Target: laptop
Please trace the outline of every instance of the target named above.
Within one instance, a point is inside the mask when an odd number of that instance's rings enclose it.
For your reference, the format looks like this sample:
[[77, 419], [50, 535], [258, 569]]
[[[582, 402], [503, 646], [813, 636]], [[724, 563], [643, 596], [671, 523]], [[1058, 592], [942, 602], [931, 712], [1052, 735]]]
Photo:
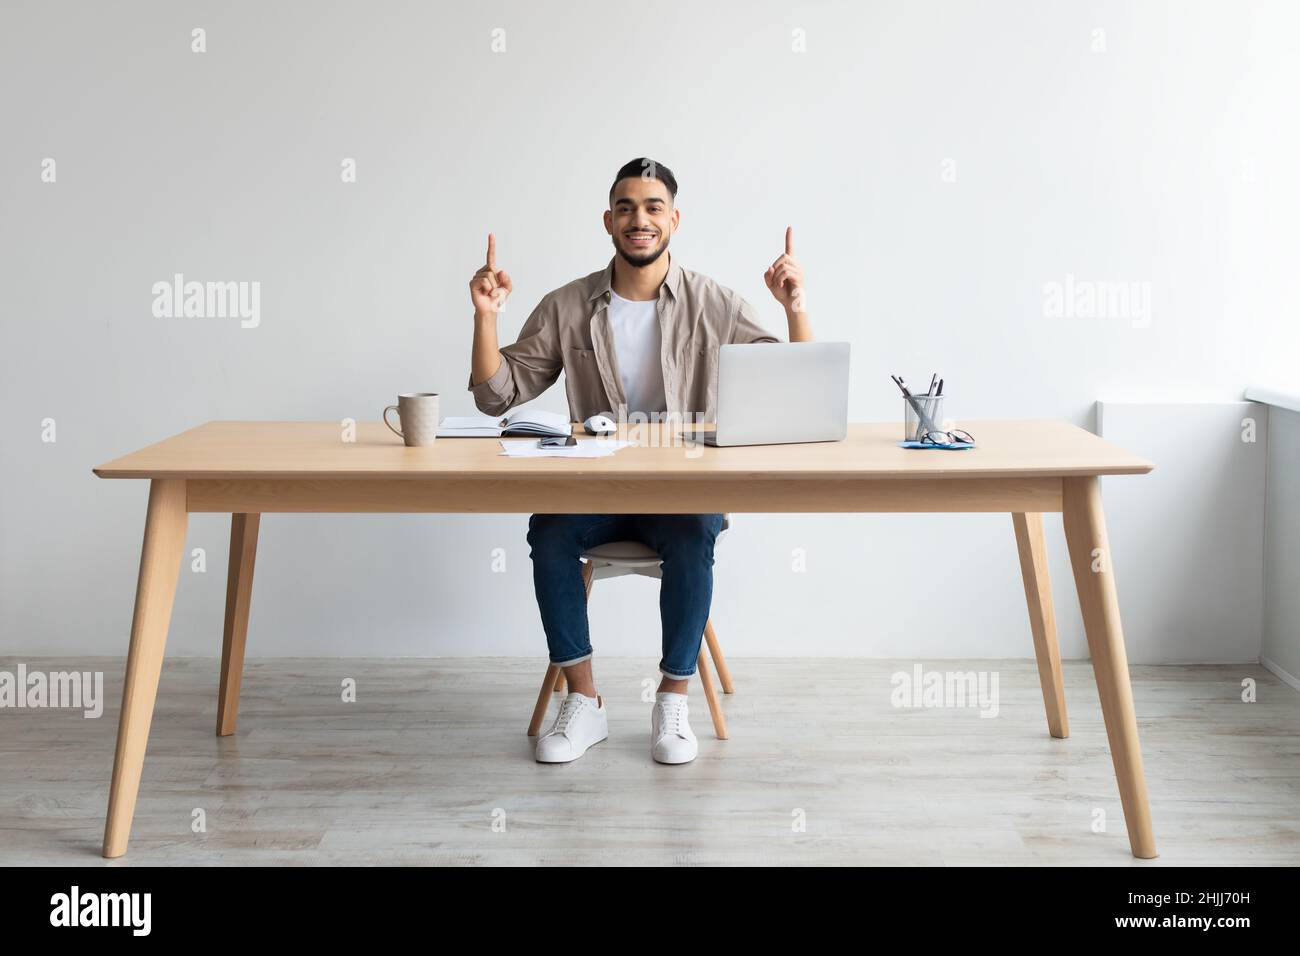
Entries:
[[707, 431], [684, 425], [682, 436], [713, 447], [844, 440], [847, 434], [847, 405], [849, 374], [849, 342], [803, 342], [734, 344], [720, 346], [716, 429]]

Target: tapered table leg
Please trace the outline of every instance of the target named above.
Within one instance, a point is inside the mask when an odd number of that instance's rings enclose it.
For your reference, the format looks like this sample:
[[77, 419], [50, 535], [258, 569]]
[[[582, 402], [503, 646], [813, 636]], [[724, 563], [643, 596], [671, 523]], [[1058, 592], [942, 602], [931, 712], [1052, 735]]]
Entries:
[[113, 859], [126, 852], [137, 797], [184, 545], [187, 523], [185, 480], [156, 478], [151, 482], [113, 771], [110, 788], [102, 856]]
[[231, 535], [216, 732], [219, 737], [235, 733], [245, 652], [260, 515], [256, 513], [236, 513], [231, 516]]
[[1063, 679], [1043, 532], [1042, 514], [1038, 513], [1012, 513], [1033, 640], [1050, 736], [1063, 739], [1069, 736], [1068, 718], [1063, 686]]
[[1063, 519], [1069, 551], [1132, 853], [1139, 858], [1157, 857], [1150, 812], [1113, 569], [1102, 506], [1099, 482], [1096, 477], [1063, 478]]

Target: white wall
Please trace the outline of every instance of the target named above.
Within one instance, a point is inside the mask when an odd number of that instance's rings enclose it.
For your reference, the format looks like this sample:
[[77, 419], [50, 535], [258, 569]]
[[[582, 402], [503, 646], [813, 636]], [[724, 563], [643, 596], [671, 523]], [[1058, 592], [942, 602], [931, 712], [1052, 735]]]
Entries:
[[1267, 523], [1264, 552], [1266, 569], [1262, 651], [1262, 660], [1278, 675], [1300, 690], [1300, 400], [1300, 396], [1291, 398], [1288, 407], [1270, 407], [1270, 435], [1267, 474]]
[[1128, 476], [1107, 476], [1101, 481], [1129, 657], [1136, 662], [1233, 663], [1260, 659], [1265, 602], [1266, 473], [1271, 452], [1271, 409], [1265, 404], [1244, 401], [1228, 403], [1101, 403], [1098, 409], [1098, 434], [1154, 463], [1154, 471], [1138, 480]]
[[[783, 319], [760, 279], [793, 223], [818, 337], [853, 342], [852, 419], [893, 419], [901, 413], [890, 371], [919, 379], [941, 369], [954, 418], [1059, 417], [1090, 426], [1094, 399], [1233, 400], [1248, 380], [1295, 381], [1299, 176], [1295, 90], [1300, 87], [1300, 8], [1290, 3], [898, 3], [382, 3], [6, 3], [0, 10], [0, 319], [0, 391], [7, 427], [0, 455], [0, 653], [123, 653], [126, 644], [146, 491], [143, 483], [95, 480], [91, 466], [209, 419], [373, 419], [398, 390], [443, 390], [448, 413], [466, 412], [470, 322], [466, 286], [491, 228], [517, 288], [502, 329], [509, 339], [542, 293], [601, 266], [611, 254], [599, 220], [613, 171], [644, 153], [671, 165], [681, 179], [679, 260], [740, 290], [782, 334]], [[1027, 655], [1031, 648], [1009, 517], [741, 517], [719, 556], [716, 613], [731, 654]], [[267, 517], [259, 559], [250, 654], [541, 654], [521, 516], [495, 518]], [[193, 519], [189, 546], [207, 548], [207, 574], [183, 574], [168, 652], [217, 654], [227, 527], [212, 517]], [[153, 318], [151, 286], [178, 271], [193, 279], [262, 282], [261, 322]], [[657, 625], [650, 581], [603, 582], [592, 609], [599, 653], [656, 653]], [[1141, 315], [1053, 315], [1045, 291], [1067, 283], [1137, 283], [1152, 303]], [[1066, 656], [1085, 653], [1057, 518], [1048, 526]], [[932, 610], [914, 569], [921, 560], [949, 587], [950, 605]], [[508, 573], [490, 573], [490, 550], [508, 548]], [[358, 183], [339, 182], [344, 157], [357, 159]], [[189, 51], [193, 27], [207, 29], [207, 53]], [[790, 572], [793, 547], [807, 551], [808, 573]], [[490, 52], [492, 29], [505, 29], [506, 53]], [[57, 182], [40, 181], [44, 158], [56, 159]], [[57, 443], [40, 440], [45, 418], [57, 421]], [[805, 30], [807, 53], [791, 52], [793, 30]], [[564, 409], [560, 384], [540, 404]]]

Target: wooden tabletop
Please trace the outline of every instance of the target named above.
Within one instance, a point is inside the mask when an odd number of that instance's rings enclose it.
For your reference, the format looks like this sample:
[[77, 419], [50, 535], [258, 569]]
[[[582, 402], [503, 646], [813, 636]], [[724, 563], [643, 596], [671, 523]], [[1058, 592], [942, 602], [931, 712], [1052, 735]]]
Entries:
[[409, 448], [380, 422], [356, 424], [356, 442], [345, 442], [339, 422], [276, 422], [212, 421], [94, 468], [94, 474], [104, 478], [260, 479], [273, 478], [364, 478], [515, 477], [601, 475], [634, 478], [681, 477], [731, 479], [795, 478], [1008, 477], [1143, 474], [1152, 470], [1152, 464], [1077, 426], [1059, 420], [987, 420], [961, 423], [977, 440], [978, 448], [960, 451], [900, 449], [901, 423], [852, 423], [845, 441], [713, 448], [680, 441], [677, 425], [641, 425], [619, 435], [642, 442], [599, 459], [513, 458], [503, 456], [496, 438], [441, 438], [429, 447]]

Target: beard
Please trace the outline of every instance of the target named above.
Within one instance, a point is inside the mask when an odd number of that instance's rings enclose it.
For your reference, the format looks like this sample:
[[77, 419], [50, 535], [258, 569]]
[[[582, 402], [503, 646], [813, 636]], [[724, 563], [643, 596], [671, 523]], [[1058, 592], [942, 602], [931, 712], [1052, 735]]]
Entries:
[[670, 236], [665, 235], [660, 245], [653, 249], [642, 253], [630, 253], [626, 251], [616, 237], [611, 237], [617, 252], [626, 262], [634, 267], [641, 268], [652, 264], [667, 250]]

